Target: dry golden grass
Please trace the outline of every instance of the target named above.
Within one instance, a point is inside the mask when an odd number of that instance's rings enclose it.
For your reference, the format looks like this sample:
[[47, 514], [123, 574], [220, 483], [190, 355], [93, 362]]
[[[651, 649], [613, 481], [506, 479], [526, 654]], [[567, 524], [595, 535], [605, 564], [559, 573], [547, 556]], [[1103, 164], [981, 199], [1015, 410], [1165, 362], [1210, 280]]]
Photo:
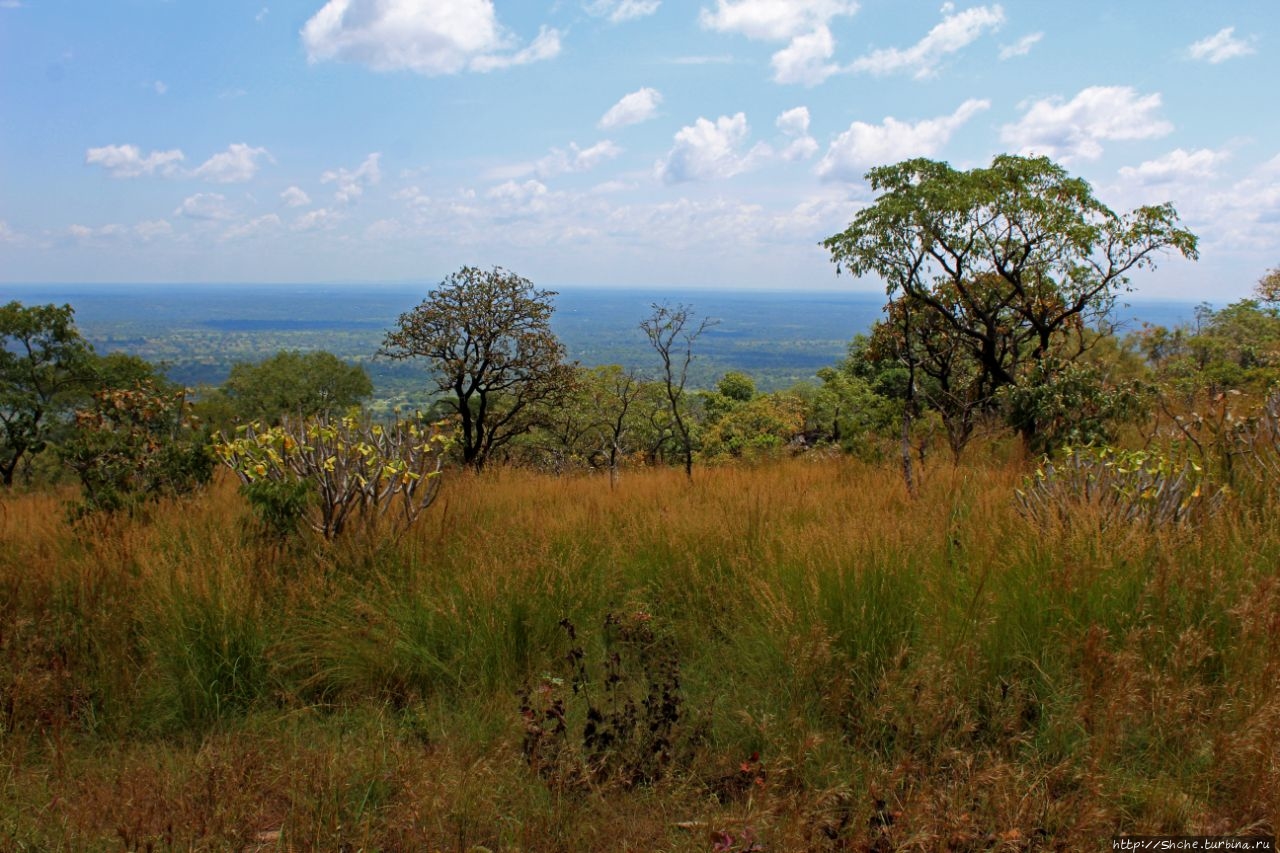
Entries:
[[[72, 528], [63, 521], [62, 495], [14, 494], [0, 501], [0, 849], [682, 850], [951, 850], [1104, 849], [1115, 832], [1272, 832], [1280, 819], [1280, 539], [1263, 510], [1234, 507], [1197, 530], [1102, 529], [1085, 518], [1045, 531], [1018, 517], [1010, 497], [1022, 474], [1015, 465], [927, 467], [920, 496], [909, 500], [893, 467], [818, 457], [700, 470], [690, 485], [679, 471], [629, 471], [615, 490], [604, 477], [553, 477], [514, 469], [450, 476], [435, 508], [402, 540], [272, 543], [258, 537], [234, 485], [223, 480], [199, 497], [158, 506], [148, 518]], [[539, 775], [522, 758], [521, 695], [546, 677], [570, 675], [563, 618], [577, 625], [585, 662], [600, 674], [611, 646], [602, 623], [611, 612], [643, 620], [669, 639], [680, 670], [679, 748], [657, 779], [635, 786], [614, 775], [576, 783], [573, 762], [591, 761], [578, 727], [565, 734], [560, 764]], [[624, 676], [642, 695], [650, 673], [624, 658]], [[564, 690], [571, 725], [581, 725], [587, 701]]]

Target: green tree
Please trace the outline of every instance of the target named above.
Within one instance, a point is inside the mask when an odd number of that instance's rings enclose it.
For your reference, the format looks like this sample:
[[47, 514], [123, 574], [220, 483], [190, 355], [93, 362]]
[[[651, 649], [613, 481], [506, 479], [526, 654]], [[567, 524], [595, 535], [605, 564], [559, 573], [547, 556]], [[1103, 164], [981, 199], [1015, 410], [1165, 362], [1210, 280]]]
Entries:
[[480, 471], [495, 451], [535, 426], [539, 409], [563, 395], [571, 386], [574, 370], [564, 362], [565, 350], [550, 327], [555, 292], [536, 289], [530, 281], [498, 267], [488, 271], [465, 266], [445, 279], [418, 307], [400, 316], [397, 327], [385, 335], [382, 354], [394, 359], [421, 358], [428, 360], [438, 391], [445, 393], [449, 408], [459, 419], [463, 461]]
[[91, 377], [92, 351], [75, 326], [73, 309], [68, 305], [50, 305], [26, 307], [15, 300], [0, 308], [0, 483], [11, 487], [15, 472], [22, 461], [43, 450], [59, 429], [66, 427], [68, 414], [79, 396], [83, 394]]
[[373, 385], [363, 366], [348, 364], [326, 350], [308, 352], [282, 351], [257, 363], [237, 362], [232, 366], [227, 380], [221, 387], [238, 419], [244, 422], [278, 423], [283, 416], [310, 417], [343, 412], [366, 401], [373, 394]]
[[[1047, 159], [1000, 155], [988, 167], [959, 172], [946, 164], [921, 158], [874, 169], [867, 176], [879, 198], [860, 212], [846, 230], [823, 241], [838, 269], [857, 275], [875, 274], [885, 281], [890, 300], [907, 298], [913, 310], [933, 315], [962, 341], [994, 389], [1018, 385], [1043, 374], [1046, 360], [1070, 361], [1083, 349], [1090, 321], [1106, 316], [1134, 270], [1152, 267], [1158, 255], [1171, 250], [1189, 258], [1196, 258], [1196, 236], [1180, 226], [1176, 212], [1170, 204], [1143, 207], [1119, 216], [1095, 198], [1089, 185]], [[1030, 411], [1011, 424], [1030, 447], [1040, 426]]]

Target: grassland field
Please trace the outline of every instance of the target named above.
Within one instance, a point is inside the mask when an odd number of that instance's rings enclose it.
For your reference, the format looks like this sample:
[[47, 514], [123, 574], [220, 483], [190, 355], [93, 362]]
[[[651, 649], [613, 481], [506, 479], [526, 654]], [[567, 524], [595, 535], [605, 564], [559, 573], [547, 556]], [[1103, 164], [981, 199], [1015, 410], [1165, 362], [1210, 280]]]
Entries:
[[696, 470], [692, 484], [671, 470], [628, 470], [615, 490], [605, 478], [500, 470], [449, 474], [437, 503], [407, 535], [278, 542], [261, 538], [232, 479], [137, 519], [68, 526], [62, 494], [17, 492], [0, 497], [0, 848], [10, 850], [366, 850], [495, 851], [1108, 850], [1113, 834], [1273, 834], [1280, 815], [1280, 537], [1275, 506], [1228, 506], [1198, 527], [1103, 526], [1084, 509], [1065, 524], [1042, 528], [1017, 515], [1012, 498], [1026, 467], [993, 454], [962, 467], [927, 465], [919, 497], [909, 499], [894, 468], [819, 455]]

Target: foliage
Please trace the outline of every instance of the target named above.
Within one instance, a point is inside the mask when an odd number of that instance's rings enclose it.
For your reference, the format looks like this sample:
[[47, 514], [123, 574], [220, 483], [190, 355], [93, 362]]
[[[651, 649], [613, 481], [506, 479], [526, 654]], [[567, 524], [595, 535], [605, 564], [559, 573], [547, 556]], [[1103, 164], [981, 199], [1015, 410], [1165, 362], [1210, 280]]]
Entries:
[[72, 307], [50, 305], [26, 307], [15, 301], [0, 307], [0, 483], [10, 487], [20, 462], [43, 450], [65, 424], [65, 418], [92, 375], [90, 370], [91, 350], [75, 326]]
[[[387, 425], [373, 422], [368, 416], [320, 417], [308, 419], [285, 418], [279, 426], [266, 428], [253, 424], [238, 428], [234, 438], [222, 437], [214, 449], [220, 459], [238, 475], [263, 522], [279, 530], [287, 528], [288, 513], [301, 511], [306, 525], [330, 540], [354, 525], [366, 527], [385, 517], [406, 529], [432, 504], [438, 492], [443, 458], [451, 442], [438, 424], [429, 425], [417, 420], [397, 421]], [[314, 499], [301, 502], [299, 489], [291, 484], [306, 484]]]
[[554, 403], [572, 381], [572, 369], [564, 363], [565, 350], [550, 328], [553, 291], [537, 290], [530, 281], [499, 267], [487, 271], [465, 266], [445, 279], [418, 307], [400, 316], [397, 327], [385, 335], [382, 354], [394, 359], [423, 358], [428, 360], [439, 391], [448, 395], [449, 404], [459, 419], [463, 462], [481, 470], [493, 452], [530, 429], [539, 407]]
[[701, 434], [701, 442], [704, 455], [711, 457], [722, 456], [743, 457], [778, 449], [803, 436], [805, 424], [805, 404], [801, 397], [792, 393], [782, 392], [734, 402], [732, 397], [719, 395], [721, 409], [713, 419], [709, 418]]
[[59, 457], [77, 476], [82, 487], [82, 499], [71, 508], [75, 516], [131, 510], [162, 497], [188, 493], [210, 481], [214, 461], [207, 432], [192, 419], [185, 389], [164, 389], [149, 381], [140, 381], [132, 389], [106, 388], [93, 393], [91, 407], [76, 411], [73, 430], [59, 448]]
[[331, 353], [319, 350], [310, 352], [282, 351], [257, 363], [242, 361], [235, 363], [220, 390], [229, 400], [236, 419], [241, 422], [278, 423], [283, 416], [308, 417], [339, 414], [366, 401], [373, 394], [373, 385], [363, 366], [346, 363]]
[[[909, 299], [911, 313], [922, 313], [951, 332], [983, 371], [988, 389], [1018, 385], [1033, 373], [1021, 366], [1051, 358], [1070, 360], [1079, 354], [1089, 320], [1106, 316], [1133, 271], [1153, 266], [1156, 255], [1171, 249], [1190, 259], [1196, 257], [1196, 237], [1181, 227], [1171, 204], [1144, 207], [1119, 216], [1098, 201], [1087, 183], [1046, 159], [999, 155], [989, 167], [960, 172], [943, 163], [920, 158], [870, 170], [868, 180], [881, 196], [858, 214], [846, 230], [823, 241], [838, 267], [855, 275], [876, 274], [884, 280], [891, 299]], [[1037, 421], [1022, 419], [1011, 424], [1028, 442], [1042, 428]]]
[[517, 459], [529, 459], [542, 467], [559, 472], [574, 467], [609, 470], [611, 482], [616, 485], [622, 466], [664, 444], [665, 433], [655, 427], [654, 417], [665, 405], [658, 385], [641, 378], [636, 371], [613, 364], [593, 368], [575, 367], [573, 379], [565, 395], [551, 405], [543, 406], [536, 420], [538, 425], [521, 447], [514, 451]]
[[1046, 459], [1016, 492], [1016, 504], [1023, 515], [1041, 524], [1071, 525], [1090, 518], [1104, 528], [1119, 523], [1138, 522], [1151, 528], [1200, 522], [1221, 508], [1226, 492], [1206, 481], [1202, 466], [1151, 451], [1124, 451], [1109, 447], [1086, 446], [1081, 448], [1064, 448], [1058, 461]]
[[690, 366], [694, 358], [693, 348], [696, 341], [706, 330], [717, 323], [710, 318], [704, 318], [694, 327], [694, 313], [691, 307], [680, 304], [673, 306], [653, 303], [651, 315], [640, 322], [640, 327], [662, 363], [661, 383], [665, 391], [668, 412], [675, 436], [679, 440], [687, 479], [692, 479], [692, 468], [695, 445], [693, 427], [690, 421], [684, 397]]
[[1035, 363], [1025, 381], [1001, 389], [1000, 398], [1013, 422], [1034, 422], [1038, 427], [1029, 439], [1029, 449], [1040, 454], [1051, 453], [1063, 445], [1104, 444], [1114, 441], [1117, 426], [1146, 414], [1149, 394], [1141, 382], [1131, 381], [1114, 384], [1107, 381], [1100, 367], [1080, 361], [1058, 362], [1051, 358]]

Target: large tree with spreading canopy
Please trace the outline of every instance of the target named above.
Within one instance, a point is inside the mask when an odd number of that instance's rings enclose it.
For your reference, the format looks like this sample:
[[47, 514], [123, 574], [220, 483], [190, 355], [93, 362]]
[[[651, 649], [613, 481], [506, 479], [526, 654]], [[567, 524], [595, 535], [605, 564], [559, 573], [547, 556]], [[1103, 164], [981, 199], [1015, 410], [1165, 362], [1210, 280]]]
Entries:
[[[1071, 361], [1087, 346], [1091, 322], [1107, 317], [1135, 271], [1152, 267], [1159, 256], [1172, 251], [1194, 260], [1197, 238], [1181, 225], [1172, 204], [1144, 206], [1125, 214], [1116, 214], [1095, 197], [1089, 184], [1046, 158], [1000, 155], [986, 168], [959, 171], [944, 163], [921, 158], [872, 169], [866, 177], [879, 197], [857, 215], [847, 229], [823, 241], [840, 271], [881, 277], [906, 329], [915, 322], [951, 336], [973, 357], [992, 389], [1011, 388], [1052, 377], [1054, 365]], [[1039, 429], [1036, 414], [1012, 407], [1012, 426], [1030, 443]]]

